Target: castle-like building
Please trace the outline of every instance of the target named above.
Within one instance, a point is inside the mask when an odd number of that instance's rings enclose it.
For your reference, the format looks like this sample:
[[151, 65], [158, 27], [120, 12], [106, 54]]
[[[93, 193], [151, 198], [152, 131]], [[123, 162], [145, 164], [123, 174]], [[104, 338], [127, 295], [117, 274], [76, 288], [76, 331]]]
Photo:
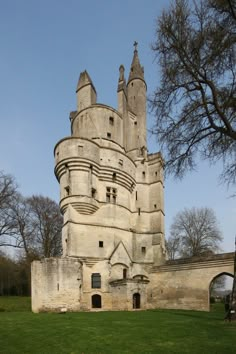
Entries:
[[127, 310], [147, 307], [147, 290], [150, 285], [149, 271], [153, 266], [165, 263], [163, 183], [163, 161], [160, 153], [148, 154], [147, 149], [146, 126], [146, 83], [144, 77], [144, 69], [140, 64], [136, 44], [128, 80], [126, 84], [124, 65], [120, 66], [117, 92], [118, 102], [118, 109], [98, 103], [96, 90], [88, 73], [84, 71], [80, 75], [76, 91], [77, 97], [77, 110], [70, 113], [71, 135], [59, 141], [55, 148], [55, 173], [60, 185], [60, 207], [64, 217], [64, 224], [62, 234], [63, 254], [62, 258], [52, 258], [34, 262], [32, 268], [32, 311], [51, 311], [66, 308], [71, 311], [91, 310], [100, 308], [106, 310]]

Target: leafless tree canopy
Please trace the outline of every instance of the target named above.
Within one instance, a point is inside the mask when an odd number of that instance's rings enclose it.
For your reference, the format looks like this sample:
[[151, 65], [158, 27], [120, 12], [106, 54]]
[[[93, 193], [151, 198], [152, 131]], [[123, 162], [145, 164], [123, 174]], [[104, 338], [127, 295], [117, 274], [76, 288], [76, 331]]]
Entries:
[[175, 0], [169, 9], [163, 13], [157, 20], [156, 31], [156, 40], [152, 47], [160, 67], [161, 77], [160, 84], [150, 99], [151, 107], [156, 117], [154, 131], [161, 145], [166, 163], [166, 172], [181, 178], [187, 170], [195, 169], [198, 156], [214, 163], [221, 159], [224, 167], [221, 178], [226, 183], [235, 185], [236, 179], [236, 83], [235, 79], [236, 67], [236, 0], [199, 0], [192, 3], [186, 0]]
[[222, 240], [222, 236], [218, 226], [216, 217], [212, 209], [208, 208], [193, 208], [191, 209], [186, 209], [176, 215], [170, 229], [170, 236], [167, 242], [167, 249], [169, 254], [169, 258], [172, 259], [184, 257], [188, 257], [204, 255], [218, 251], [220, 243]]
[[25, 198], [17, 191], [17, 187], [13, 177], [2, 172], [0, 174], [0, 246], [5, 246], [18, 248], [24, 250], [27, 259], [31, 260], [40, 257], [48, 257], [60, 255], [62, 250], [61, 239], [61, 234], [63, 219], [58, 206], [54, 201], [46, 197], [40, 196], [33, 196], [29, 198]]
[[15, 226], [14, 222], [12, 218], [12, 205], [14, 205], [17, 192], [17, 187], [14, 178], [10, 175], [5, 174], [0, 170], [0, 246], [4, 246], [7, 242], [6, 238], [12, 236], [15, 231]]
[[34, 240], [35, 246], [41, 256], [46, 257], [53, 257], [61, 254], [62, 247], [61, 242], [61, 232], [63, 223], [63, 219], [60, 213], [58, 205], [52, 200], [46, 197], [40, 196], [33, 196], [27, 199], [27, 202], [30, 207], [30, 219], [29, 223], [30, 227], [34, 234]]

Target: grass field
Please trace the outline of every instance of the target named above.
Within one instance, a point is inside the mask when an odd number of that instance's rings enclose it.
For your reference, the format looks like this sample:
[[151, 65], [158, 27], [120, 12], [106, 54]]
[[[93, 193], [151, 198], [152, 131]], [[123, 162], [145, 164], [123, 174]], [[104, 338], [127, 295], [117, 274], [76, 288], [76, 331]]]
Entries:
[[73, 313], [61, 314], [34, 314], [30, 312], [30, 298], [6, 298], [0, 297], [0, 353], [9, 354], [62, 354], [117, 353], [121, 354], [144, 353], [175, 353], [228, 354], [235, 353], [236, 322], [227, 323], [223, 322], [224, 312], [222, 304], [217, 304], [210, 313], [202, 312], [175, 310], [164, 310], [124, 312]]

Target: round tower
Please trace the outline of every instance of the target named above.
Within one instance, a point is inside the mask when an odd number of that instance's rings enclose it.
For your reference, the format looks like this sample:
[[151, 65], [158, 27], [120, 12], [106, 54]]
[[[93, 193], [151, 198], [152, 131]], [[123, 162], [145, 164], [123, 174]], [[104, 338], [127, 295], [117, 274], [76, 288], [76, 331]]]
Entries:
[[136, 156], [143, 156], [145, 151], [147, 147], [146, 136], [146, 92], [147, 88], [146, 83], [144, 79], [144, 70], [139, 61], [137, 46], [137, 41], [133, 44], [135, 48], [132, 62], [129, 76], [127, 85], [128, 103], [129, 110], [137, 117], [134, 123], [135, 127], [132, 131], [134, 136], [133, 142], [134, 146], [131, 147], [131, 150], [136, 150]]

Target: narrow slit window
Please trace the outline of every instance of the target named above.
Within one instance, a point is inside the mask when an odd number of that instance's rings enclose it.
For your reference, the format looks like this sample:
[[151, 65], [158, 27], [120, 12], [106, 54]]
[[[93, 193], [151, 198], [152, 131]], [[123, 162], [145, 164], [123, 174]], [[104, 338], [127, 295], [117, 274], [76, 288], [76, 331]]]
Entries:
[[127, 277], [127, 270], [125, 267], [123, 270], [123, 279], [126, 279]]
[[65, 188], [65, 196], [69, 196], [70, 194], [70, 187], [68, 186], [66, 187]]
[[114, 118], [113, 117], [109, 117], [109, 124], [113, 126], [114, 124]]
[[111, 139], [111, 133], [109, 132], [107, 132], [107, 138], [110, 139]]
[[138, 214], [139, 216], [141, 212], [141, 208], [138, 208]]
[[138, 192], [136, 190], [136, 200], [138, 200]]
[[113, 181], [116, 180], [116, 173], [114, 172], [112, 176]]
[[91, 189], [91, 194], [92, 198], [95, 198], [96, 194], [96, 189], [94, 188]]
[[141, 247], [141, 251], [143, 255], [144, 254], [146, 253], [146, 247]]

